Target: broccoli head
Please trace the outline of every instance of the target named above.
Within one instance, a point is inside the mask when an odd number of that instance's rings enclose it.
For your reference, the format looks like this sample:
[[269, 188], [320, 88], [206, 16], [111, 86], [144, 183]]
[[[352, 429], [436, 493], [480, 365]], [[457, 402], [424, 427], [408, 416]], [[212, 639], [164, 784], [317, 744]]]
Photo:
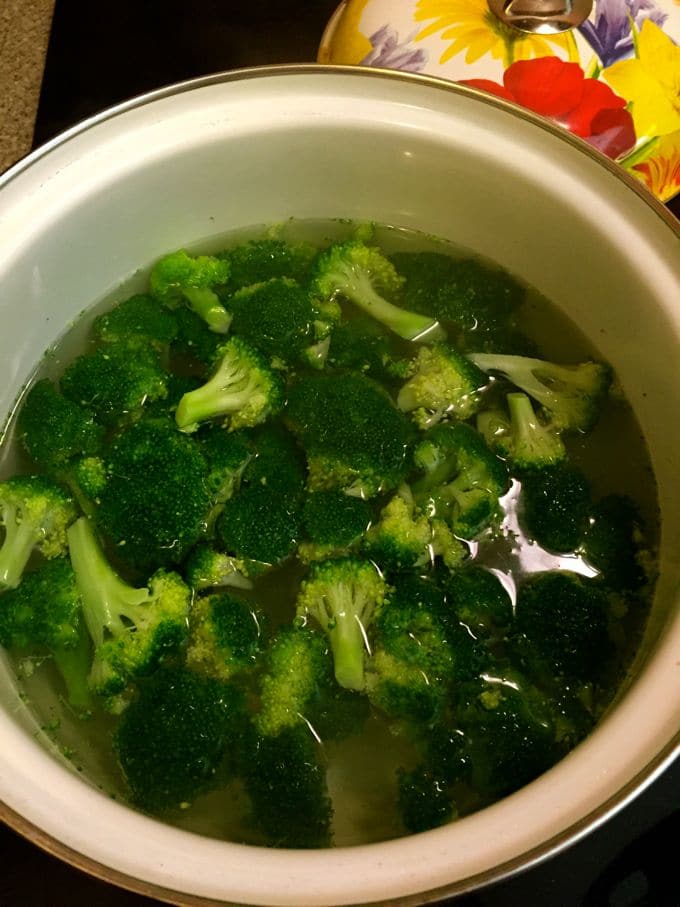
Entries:
[[121, 692], [132, 678], [148, 673], [157, 666], [165, 654], [178, 648], [186, 638], [191, 591], [176, 573], [159, 570], [149, 580], [147, 587], [135, 588], [121, 579], [106, 559], [87, 518], [83, 516], [68, 529], [69, 552], [82, 602], [83, 617], [94, 646], [94, 656], [90, 678], [91, 689], [103, 696], [112, 696]]
[[510, 417], [509, 422], [503, 414], [492, 410], [480, 413], [477, 418], [477, 428], [484, 437], [489, 446], [519, 469], [536, 469], [561, 463], [566, 459], [566, 450], [558, 432], [542, 423], [535, 414], [530, 398], [524, 393], [512, 393], [506, 396]]
[[509, 594], [494, 573], [487, 569], [473, 564], [445, 577], [443, 587], [449, 603], [453, 608], [458, 619], [478, 638], [502, 638], [513, 621], [513, 605]]
[[72, 499], [59, 485], [44, 476], [14, 476], [0, 483], [0, 524], [4, 527], [5, 537], [0, 548], [0, 590], [15, 588], [21, 581], [24, 571], [33, 552], [37, 551], [49, 559], [65, 555], [67, 543], [66, 531], [77, 515]]
[[483, 371], [499, 374], [537, 401], [549, 414], [551, 424], [557, 431], [570, 430], [586, 432], [592, 428], [598, 418], [601, 405], [607, 394], [611, 380], [611, 369], [603, 363], [587, 362], [577, 365], [560, 365], [538, 359], [519, 356], [480, 353], [470, 355], [471, 361]]
[[645, 543], [642, 520], [638, 509], [632, 499], [623, 495], [611, 494], [599, 500], [591, 509], [587, 523], [583, 540], [582, 549], [588, 562], [600, 572], [600, 581], [615, 591], [637, 591], [652, 578], [648, 566], [653, 560]]
[[201, 445], [201, 450], [208, 464], [207, 482], [211, 498], [211, 508], [207, 520], [207, 532], [211, 532], [225, 504], [239, 488], [244, 471], [253, 457], [253, 451], [248, 439], [243, 432], [225, 432], [221, 427], [210, 427], [208, 431], [197, 437]]
[[219, 258], [229, 263], [230, 269], [228, 285], [230, 289], [237, 290], [264, 281], [283, 278], [295, 280], [302, 284], [307, 282], [311, 276], [312, 264], [318, 252], [314, 246], [305, 242], [290, 243], [273, 237], [266, 237], [232, 247], [219, 254]]
[[213, 375], [204, 385], [182, 396], [176, 412], [176, 422], [181, 431], [189, 433], [196, 431], [200, 423], [212, 419], [223, 418], [225, 426], [231, 430], [258, 425], [279, 409], [282, 403], [283, 390], [280, 376], [269, 367], [259, 352], [238, 337], [233, 337], [218, 348], [217, 367]]
[[150, 345], [159, 351], [166, 351], [177, 336], [177, 321], [173, 312], [159, 307], [158, 303], [148, 295], [139, 294], [132, 296], [120, 303], [113, 309], [97, 317], [93, 325], [92, 332], [95, 339], [107, 343], [137, 345], [141, 346]]
[[343, 320], [334, 327], [330, 339], [330, 345], [326, 362], [327, 366], [334, 369], [352, 371], [368, 375], [376, 380], [390, 382], [396, 379], [407, 377], [411, 368], [411, 361], [401, 357], [391, 336], [386, 335], [374, 321], [366, 316], [360, 315], [348, 320]]
[[311, 618], [318, 623], [327, 636], [333, 656], [335, 678], [339, 685], [347, 689], [361, 691], [365, 686], [364, 662], [368, 647], [367, 631], [383, 603], [387, 590], [385, 580], [372, 563], [354, 558], [344, 558], [314, 564], [308, 578], [303, 581], [297, 601], [297, 613], [299, 621], [304, 624]]
[[213, 256], [190, 256], [183, 249], [163, 257], [154, 266], [151, 272], [149, 282], [151, 294], [155, 299], [171, 308], [176, 308], [185, 302], [207, 324], [210, 330], [221, 334], [228, 333], [232, 316], [225, 310], [215, 290], [226, 284], [230, 273], [229, 263]]
[[225, 550], [239, 558], [271, 565], [280, 562], [293, 553], [300, 539], [300, 502], [297, 496], [273, 493], [266, 485], [253, 484], [243, 487], [226, 503], [216, 525], [216, 533]]
[[51, 473], [55, 473], [65, 468], [70, 461], [77, 457], [93, 455], [99, 450], [104, 429], [94, 421], [93, 414], [60, 394], [48, 379], [43, 379], [33, 385], [24, 399], [18, 417], [19, 435], [24, 448], [32, 459]]
[[190, 360], [193, 366], [202, 374], [207, 374], [213, 367], [216, 360], [219, 348], [224, 340], [223, 336], [210, 330], [202, 319], [188, 308], [181, 308], [172, 313], [177, 326], [177, 335], [171, 346], [171, 354]]
[[305, 349], [316, 341], [314, 323], [318, 315], [313, 308], [308, 292], [295, 282], [286, 278], [274, 278], [268, 281], [243, 288], [230, 298], [230, 307], [233, 314], [232, 331], [258, 349], [269, 359], [278, 359], [284, 362], [299, 359]]
[[364, 376], [349, 374], [340, 375], [324, 374], [301, 379], [291, 390], [285, 415], [287, 422], [307, 453], [309, 470], [309, 486], [312, 491], [340, 488], [356, 496], [369, 497], [397, 486], [408, 468], [407, 453], [411, 432], [409, 423], [380, 387]]
[[352, 547], [359, 541], [371, 522], [371, 509], [369, 503], [359, 498], [350, 496], [336, 490], [311, 492], [304, 501], [302, 512], [302, 525], [307, 538], [298, 548], [298, 555], [303, 561], [308, 562], [347, 555]]
[[480, 434], [467, 424], [459, 423], [455, 425], [440, 425], [431, 430], [416, 447], [414, 454], [415, 464], [424, 474], [411, 485], [415, 501], [425, 512], [445, 521], [456, 535], [465, 539], [472, 539], [489, 527], [493, 527], [500, 518], [499, 498], [507, 491], [508, 481], [507, 470], [503, 462], [490, 451]]
[[207, 544], [200, 544], [191, 551], [186, 560], [184, 569], [186, 580], [193, 590], [198, 591], [228, 587], [243, 589], [252, 589], [253, 583], [250, 577], [258, 573], [257, 565], [230, 556], [216, 550]]
[[227, 681], [235, 675], [252, 668], [260, 651], [263, 615], [243, 601], [227, 593], [219, 592], [194, 600], [189, 614], [189, 639], [186, 657], [187, 667], [220, 680]]
[[522, 494], [520, 515], [527, 534], [547, 550], [558, 552], [572, 552], [579, 546], [587, 526], [591, 503], [590, 487], [585, 475], [578, 469], [569, 465], [560, 463], [527, 470], [521, 473]]
[[442, 339], [443, 333], [436, 320], [398, 307], [383, 297], [379, 291], [394, 295], [403, 282], [390, 262], [377, 248], [368, 246], [357, 239], [332, 245], [319, 255], [315, 265], [313, 291], [322, 300], [331, 300], [338, 296], [347, 298], [373, 318], [405, 339], [426, 342]]
[[159, 813], [187, 807], [195, 797], [216, 785], [225, 764], [225, 753], [229, 745], [243, 733], [242, 703], [238, 692], [227, 684], [184, 670], [162, 669], [140, 683], [137, 695], [125, 711], [114, 734], [114, 747], [119, 763], [135, 804], [147, 812]]
[[403, 411], [411, 413], [419, 427], [425, 429], [447, 418], [466, 420], [478, 410], [481, 402], [481, 393], [488, 383], [488, 377], [464, 356], [448, 345], [438, 344], [431, 347], [421, 347], [413, 366], [414, 373], [400, 389], [396, 402]]

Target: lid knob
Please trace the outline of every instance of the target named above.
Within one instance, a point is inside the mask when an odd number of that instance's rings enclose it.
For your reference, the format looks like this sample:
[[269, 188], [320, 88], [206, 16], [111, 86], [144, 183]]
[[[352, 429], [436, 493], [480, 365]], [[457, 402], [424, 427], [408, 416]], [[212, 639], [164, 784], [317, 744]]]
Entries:
[[546, 34], [559, 33], [578, 26], [589, 17], [593, 4], [593, 0], [488, 0], [489, 9], [505, 24], [526, 32]]

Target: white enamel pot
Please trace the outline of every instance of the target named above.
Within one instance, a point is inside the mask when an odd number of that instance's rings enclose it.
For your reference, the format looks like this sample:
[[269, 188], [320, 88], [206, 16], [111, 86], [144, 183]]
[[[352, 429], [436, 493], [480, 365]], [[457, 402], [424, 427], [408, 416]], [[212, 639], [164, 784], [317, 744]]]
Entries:
[[592, 736], [541, 778], [499, 803], [447, 827], [381, 844], [310, 852], [267, 849], [220, 842], [169, 827], [113, 801], [44, 744], [9, 666], [0, 666], [0, 816], [40, 845], [94, 874], [172, 902], [192, 904], [229, 902], [303, 907], [377, 902], [422, 903], [511, 873], [566, 846], [603, 821], [657, 775], [676, 753], [680, 737], [680, 617], [677, 612], [680, 565], [680, 418], [680, 234], [673, 218], [630, 180], [577, 139], [500, 101], [442, 81], [379, 71], [308, 66], [252, 70], [210, 77], [157, 92], [110, 110], [65, 133], [0, 177], [0, 415], [4, 419], [40, 356], [82, 309], [165, 251], [241, 227], [281, 221], [289, 217], [371, 220], [436, 234], [481, 253], [530, 282], [569, 314], [615, 366], [646, 437], [657, 479], [662, 513], [661, 573], [654, 610], [632, 682]]

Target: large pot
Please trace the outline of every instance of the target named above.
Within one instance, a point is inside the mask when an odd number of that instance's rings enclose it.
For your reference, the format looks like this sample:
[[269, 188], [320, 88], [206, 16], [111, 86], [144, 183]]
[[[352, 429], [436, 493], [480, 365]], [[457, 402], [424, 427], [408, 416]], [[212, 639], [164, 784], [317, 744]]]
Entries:
[[680, 618], [677, 613], [680, 540], [679, 423], [673, 412], [680, 394], [680, 234], [675, 220], [624, 175], [575, 138], [497, 100], [436, 80], [377, 71], [285, 66], [214, 76], [154, 93], [95, 117], [39, 150], [0, 179], [0, 413], [7, 414], [39, 357], [79, 312], [159, 254], [238, 227], [280, 221], [288, 217], [372, 220], [433, 233], [482, 253], [529, 281], [567, 312], [615, 366], [648, 441], [662, 508], [661, 573], [654, 609], [632, 682], [595, 732], [555, 768], [510, 798], [447, 827], [383, 844], [312, 852], [280, 851], [219, 842], [163, 825], [112, 800], [47, 747], [7, 665], [0, 666], [0, 816], [39, 844], [79, 866], [123, 885], [183, 903], [230, 902], [279, 905], [331, 905], [380, 901], [418, 903], [510, 873], [564, 847], [607, 818], [664, 768], [680, 744]]

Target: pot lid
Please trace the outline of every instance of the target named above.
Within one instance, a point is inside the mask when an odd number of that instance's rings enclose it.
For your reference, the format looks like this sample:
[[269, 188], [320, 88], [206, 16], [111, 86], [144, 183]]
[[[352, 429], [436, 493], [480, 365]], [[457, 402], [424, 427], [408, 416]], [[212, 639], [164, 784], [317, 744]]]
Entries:
[[680, 0], [548, 0], [344, 0], [328, 24], [319, 49], [319, 62], [360, 65], [422, 73], [457, 81], [485, 90], [554, 120], [624, 166], [664, 203], [680, 192]]

